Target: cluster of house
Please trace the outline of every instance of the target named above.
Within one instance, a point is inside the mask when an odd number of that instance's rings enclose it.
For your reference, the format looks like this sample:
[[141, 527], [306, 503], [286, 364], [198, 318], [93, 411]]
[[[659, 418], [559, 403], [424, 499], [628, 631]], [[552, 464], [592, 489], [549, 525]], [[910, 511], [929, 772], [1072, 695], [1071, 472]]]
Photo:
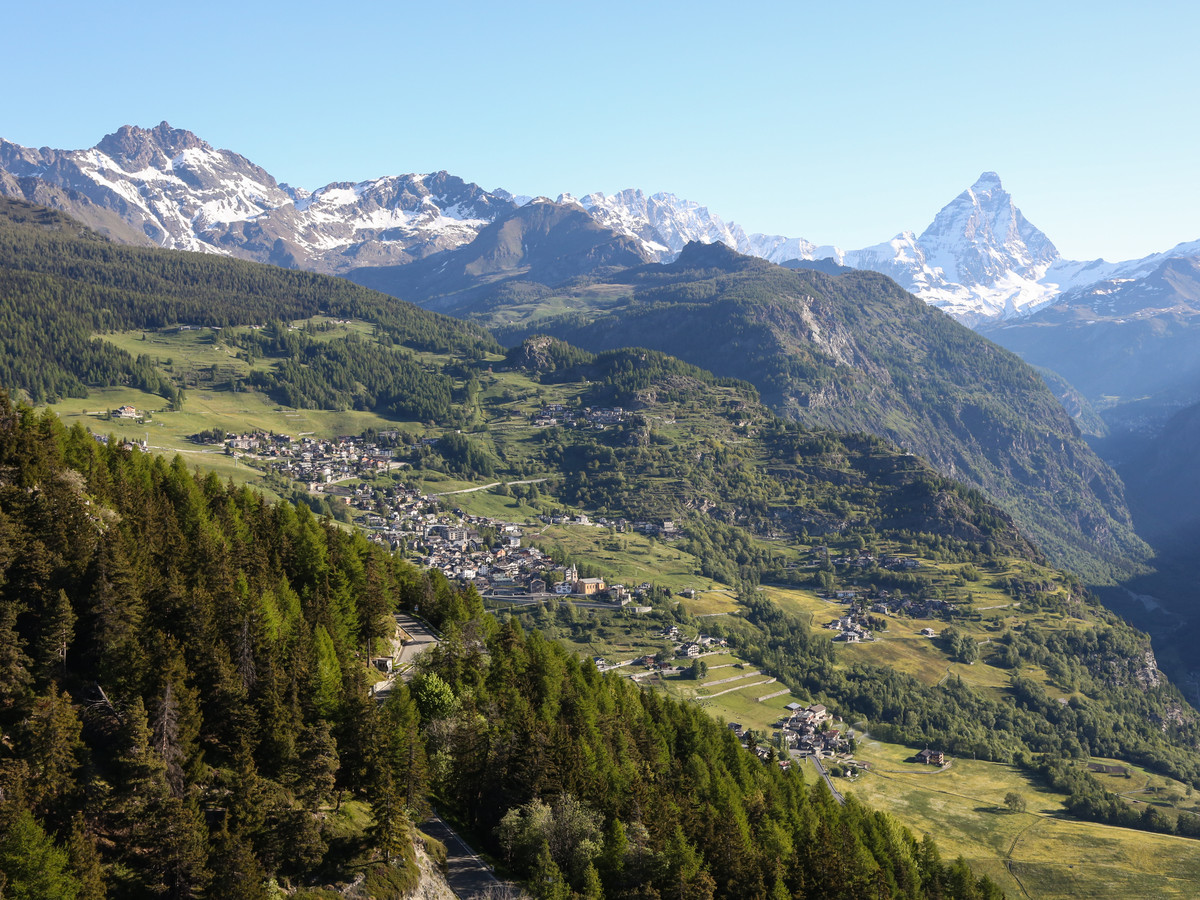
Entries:
[[[786, 715], [772, 726], [777, 732], [777, 745], [791, 754], [832, 757], [837, 754], [848, 752], [849, 744], [843, 734], [835, 728], [821, 727], [831, 719], [829, 712], [822, 704], [816, 704], [806, 707], [794, 702], [785, 707]], [[732, 722], [727, 725], [743, 742], [748, 742], [749, 738], [741, 723]], [[766, 754], [765, 748], [759, 748]]]
[[672, 520], [665, 520], [661, 523], [645, 520], [631, 521], [623, 517], [609, 518], [602, 516], [593, 519], [585, 514], [574, 515], [558, 513], [539, 516], [539, 520], [546, 524], [558, 525], [573, 524], [606, 528], [610, 528], [619, 533], [635, 532], [670, 540], [681, 536], [681, 532]]
[[855, 643], [874, 640], [873, 632], [867, 627], [869, 623], [866, 617], [858, 613], [853, 612], [827, 623], [825, 627], [839, 632], [833, 640], [840, 640], [849, 643]]
[[[673, 655], [680, 663], [664, 662], [657, 655], [647, 654], [616, 665], [636, 665], [651, 671], [647, 673], [638, 673], [632, 676], [636, 679], [650, 673], [657, 673], [661, 675], [672, 675], [683, 671], [683, 662], [728, 647], [728, 643], [725, 639], [701, 633], [694, 638], [684, 638], [677, 625], [672, 625], [655, 634], [657, 638], [671, 641], [673, 645]], [[638, 587], [639, 592], [644, 592], [650, 589], [649, 583], [644, 583]], [[615, 667], [602, 660], [597, 660], [597, 667]]]
[[[575, 567], [558, 565], [536, 548], [522, 546], [522, 527], [516, 524], [446, 509], [437, 497], [426, 495], [395, 482], [382, 487], [351, 483], [358, 478], [407, 465], [393, 457], [412, 448], [401, 447], [399, 432], [379, 432], [373, 441], [359, 435], [325, 439], [260, 432], [224, 435], [226, 450], [252, 456], [274, 470], [306, 485], [311, 493], [347, 504], [353, 511], [353, 522], [365, 529], [371, 541], [415, 554], [424, 566], [438, 570], [452, 580], [472, 583], [484, 594], [500, 597], [532, 596], [574, 596], [628, 605], [650, 590], [649, 583], [632, 589], [594, 577], [581, 577]], [[679, 534], [673, 522], [657, 523], [557, 515], [541, 517], [547, 524], [594, 525], [671, 537]], [[624, 410], [585, 410], [588, 422], [607, 423], [613, 416], [624, 417]]]
[[929, 618], [944, 617], [954, 612], [957, 607], [951, 602], [939, 599], [921, 599], [896, 596], [886, 589], [873, 589], [868, 591], [846, 590], [838, 590], [823, 594], [824, 598], [850, 603], [849, 615], [853, 617], [865, 616], [867, 612], [879, 615], [904, 615], [914, 618]]
[[379, 472], [389, 472], [408, 465], [396, 458], [397, 452], [406, 452], [407, 448], [395, 446], [399, 432], [380, 432], [376, 441], [369, 441], [361, 436], [341, 436], [331, 439], [319, 439], [309, 436], [293, 440], [289, 435], [264, 432], [227, 435], [224, 444], [228, 452], [239, 452], [254, 456], [271, 465], [273, 469], [297, 481], [307, 483], [311, 490], [320, 485], [361, 477]]
[[574, 409], [559, 403], [552, 403], [544, 406], [532, 414], [531, 420], [534, 425], [539, 427], [568, 426], [582, 427], [589, 426], [600, 429], [624, 422], [628, 413], [621, 407], [603, 408], [585, 407], [581, 409]]
[[909, 557], [893, 556], [886, 556], [878, 558], [871, 554], [864, 551], [852, 556], [830, 557], [828, 547], [815, 547], [813, 553], [828, 559], [833, 565], [844, 567], [865, 569], [874, 566], [893, 571], [906, 571], [920, 568], [921, 564], [917, 559]]

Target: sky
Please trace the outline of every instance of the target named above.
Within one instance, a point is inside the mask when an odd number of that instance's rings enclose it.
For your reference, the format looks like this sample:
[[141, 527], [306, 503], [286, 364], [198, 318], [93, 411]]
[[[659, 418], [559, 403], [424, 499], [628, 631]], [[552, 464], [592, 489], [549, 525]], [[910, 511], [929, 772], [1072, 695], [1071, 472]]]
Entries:
[[26, 146], [82, 149], [125, 124], [150, 127], [164, 121], [247, 157], [283, 182], [307, 188], [396, 174], [445, 170], [485, 188], [552, 197], [635, 187], [694, 200], [746, 229], [855, 249], [927, 227], [938, 210], [987, 171], [996, 171], [1022, 211], [1070, 259], [1130, 259], [1200, 238], [1200, 53], [1200, 3], [1012, 2], [1002, 4], [861, 2], [528, 2], [245, 2], [87, 4], [50, 1], [5, 9], [0, 137]]

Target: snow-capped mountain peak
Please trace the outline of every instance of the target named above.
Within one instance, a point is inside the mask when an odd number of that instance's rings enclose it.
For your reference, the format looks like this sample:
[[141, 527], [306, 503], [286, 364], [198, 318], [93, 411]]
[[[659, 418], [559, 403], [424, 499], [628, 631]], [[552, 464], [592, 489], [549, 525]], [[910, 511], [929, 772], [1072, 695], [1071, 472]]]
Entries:
[[48, 200], [118, 238], [178, 249], [201, 250], [335, 273], [354, 266], [400, 263], [471, 241], [485, 225], [515, 206], [508, 197], [490, 193], [446, 173], [390, 176], [359, 183], [335, 182], [310, 193], [279, 184], [268, 172], [232, 151], [216, 149], [192, 133], [164, 122], [151, 129], [125, 125], [86, 151], [33, 150], [0, 140], [0, 191], [40, 202]]
[[1059, 255], [1051, 241], [1022, 215], [996, 173], [984, 172], [975, 183], [943, 208], [916, 241], [924, 249], [927, 265], [940, 270], [945, 281], [969, 286], [991, 283], [1010, 274], [1037, 279]]
[[943, 207], [920, 236], [904, 231], [891, 241], [846, 254], [846, 265], [883, 272], [929, 302], [959, 317], [1017, 315], [1049, 302], [1061, 290], [1057, 284], [1046, 283], [1045, 278], [1060, 256], [1050, 239], [1025, 218], [995, 172], [982, 173], [976, 182]]

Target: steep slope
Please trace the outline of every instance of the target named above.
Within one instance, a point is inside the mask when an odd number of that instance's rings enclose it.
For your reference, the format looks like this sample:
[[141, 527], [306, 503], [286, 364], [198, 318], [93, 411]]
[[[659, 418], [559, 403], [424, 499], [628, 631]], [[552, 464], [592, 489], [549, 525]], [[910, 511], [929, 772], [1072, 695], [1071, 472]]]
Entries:
[[[200, 235], [210, 228], [247, 220], [296, 198], [296, 194], [236, 152], [216, 150], [190, 132], [173, 128], [166, 121], [151, 130], [125, 126], [85, 151], [32, 150], [0, 140], [0, 167], [13, 176], [24, 200], [39, 200], [39, 183], [58, 190], [54, 198], [63, 210], [85, 221], [103, 225], [109, 213], [119, 217], [141, 235], [140, 242], [181, 249], [202, 249], [205, 243]], [[114, 238], [131, 240], [129, 230], [113, 229]]]
[[212, 229], [202, 237], [215, 248], [237, 255], [288, 266], [338, 274], [360, 266], [397, 265], [471, 242], [488, 223], [516, 208], [512, 202], [442, 171], [434, 174], [393, 176], [359, 183], [333, 183], [308, 196], [270, 210], [253, 219]]
[[1115, 278], [1064, 295], [1057, 303], [1023, 320], [985, 325], [981, 332], [1031, 362], [1057, 371], [1099, 408], [1112, 428], [1139, 430], [1159, 426], [1171, 412], [1200, 398], [1200, 257], [1181, 257], [1162, 260], [1152, 271], [1140, 278]]
[[[699, 203], [662, 192], [649, 195], [638, 189], [626, 189], [613, 195], [589, 194], [577, 201], [602, 225], [641, 242], [644, 250], [656, 261], [665, 262], [674, 258], [688, 242], [722, 243], [741, 252], [779, 263], [795, 259], [808, 260], [832, 258], [841, 263], [845, 253], [833, 246], [819, 246], [805, 239], [757, 233], [747, 235], [739, 224], [726, 222]], [[559, 202], [574, 200], [569, 195], [561, 195]]]
[[[1056, 560], [1094, 579], [1103, 580], [1138, 567], [1148, 552], [1133, 532], [1119, 481], [1085, 444], [1067, 414], [1034, 371], [1015, 357], [911, 296], [880, 275], [860, 272], [839, 276], [777, 267], [716, 245], [691, 244], [672, 265], [649, 265], [612, 278], [610, 287], [627, 291], [623, 303], [538, 321], [533, 327], [594, 350], [636, 345], [667, 352], [715, 372], [753, 382], [769, 405], [784, 415], [814, 426], [875, 433], [929, 459], [940, 471], [985, 490]], [[547, 300], [547, 306], [587, 304], [582, 290]], [[501, 332], [508, 341], [522, 336], [518, 330]]]
[[1200, 468], [1196, 464], [1196, 448], [1200, 446], [1200, 404], [1194, 404], [1177, 412], [1153, 438], [1145, 441], [1139, 452], [1134, 453], [1119, 469], [1126, 483], [1132, 511], [1139, 526], [1139, 531], [1156, 544], [1174, 543], [1184, 537], [1193, 549], [1192, 538], [1200, 531]]
[[516, 282], [538, 285], [555, 285], [599, 270], [640, 265], [650, 259], [637, 240], [618, 234], [597, 223], [576, 203], [557, 203], [541, 198], [508, 213], [483, 229], [475, 240], [463, 247], [404, 266], [375, 266], [352, 269], [345, 276], [358, 283], [442, 311], [457, 314], [471, 305], [484, 293], [494, 291], [501, 285]]
[[738, 248], [746, 244], [747, 238], [741, 227], [733, 223], [726, 223], [699, 204], [668, 193], [658, 193], [648, 196], [638, 189], [628, 189], [610, 196], [594, 192], [577, 200], [569, 195], [561, 195], [558, 202], [578, 202], [598, 223], [620, 234], [637, 238], [657, 262], [672, 258], [690, 241], [714, 242], [719, 241]]
[[984, 172], [975, 183], [944, 207], [919, 237], [905, 231], [889, 242], [846, 254], [846, 265], [882, 272], [932, 304], [960, 317], [969, 314], [986, 316], [1011, 315], [1049, 300], [1053, 292], [1039, 283], [1060, 255], [1048, 238], [1024, 218], [994, 172]]

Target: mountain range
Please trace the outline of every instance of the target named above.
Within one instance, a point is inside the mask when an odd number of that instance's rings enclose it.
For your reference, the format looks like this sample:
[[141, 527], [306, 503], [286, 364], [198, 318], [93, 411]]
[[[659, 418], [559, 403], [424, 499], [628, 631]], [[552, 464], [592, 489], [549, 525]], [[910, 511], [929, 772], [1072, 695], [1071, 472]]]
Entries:
[[[59, 208], [101, 232], [123, 242], [211, 252], [334, 275], [369, 267], [402, 265], [472, 242], [489, 225], [504, 219], [531, 200], [500, 189], [489, 191], [447, 173], [392, 175], [358, 183], [335, 182], [311, 191], [285, 185], [240, 154], [214, 148], [195, 135], [164, 122], [150, 130], [126, 125], [87, 150], [30, 149], [0, 139], [0, 193]], [[883, 272], [921, 298], [969, 324], [1019, 318], [1098, 283], [1145, 278], [1171, 257], [1200, 257], [1200, 241], [1181, 244], [1166, 252], [1126, 262], [1064, 260], [1048, 237], [1025, 219], [995, 173], [988, 172], [943, 208], [923, 232], [902, 231], [890, 240], [851, 252], [798, 237], [749, 233], [698, 203], [669, 194], [630, 189], [611, 195], [559, 196], [556, 203], [581, 208], [599, 225], [636, 243], [649, 261], [670, 261], [689, 241], [721, 242], [742, 253], [777, 262], [831, 258], [840, 265]]]
[[[627, 191], [612, 197], [530, 199], [478, 188], [445, 173], [399, 176], [355, 184], [330, 184], [310, 194], [280, 183], [244, 158], [163, 123], [151, 131], [125, 127], [88, 151], [35, 151], [0, 143], [0, 189], [55, 206], [122, 241], [195, 250], [335, 274], [437, 311], [478, 321], [509, 342], [543, 330], [591, 350], [636, 346], [660, 350], [721, 374], [751, 381], [774, 410], [814, 427], [871, 432], [927, 458], [942, 472], [987, 491], [1052, 555], [1099, 582], [1140, 567], [1147, 550], [1133, 532], [1119, 482], [1090, 449], [1034, 372], [908, 295], [887, 278], [860, 272], [840, 275], [780, 267], [727, 245], [757, 246], [760, 254], [819, 256], [821, 247], [741, 232], [701, 207], [667, 195]], [[931, 285], [1033, 276], [1062, 267], [1052, 243], [1020, 215], [995, 175], [987, 174], [945, 209], [919, 239], [905, 239]], [[859, 257], [835, 253], [821, 262], [788, 262], [840, 272]], [[876, 249], [873, 264], [904, 286], [902, 270]]]

